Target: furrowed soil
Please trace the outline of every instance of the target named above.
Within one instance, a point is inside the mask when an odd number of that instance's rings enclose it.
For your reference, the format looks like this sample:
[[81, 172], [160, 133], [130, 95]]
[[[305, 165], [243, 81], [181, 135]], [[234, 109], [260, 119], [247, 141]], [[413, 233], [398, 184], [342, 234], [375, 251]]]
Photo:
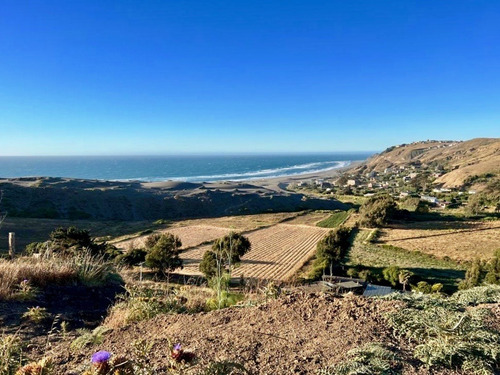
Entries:
[[[314, 254], [317, 242], [327, 233], [328, 229], [305, 225], [278, 224], [251, 232], [245, 233], [252, 245], [251, 250], [242, 257], [241, 265], [234, 270], [233, 277], [237, 278], [243, 275], [245, 278], [268, 279], [285, 281], [291, 278]], [[192, 276], [200, 276], [199, 265], [205, 252], [211, 249], [210, 244], [192, 248], [180, 254], [184, 262], [184, 268], [177, 273]]]
[[396, 342], [384, 320], [383, 315], [398, 308], [398, 302], [380, 301], [355, 296], [337, 297], [328, 294], [299, 291], [281, 297], [259, 306], [240, 308], [235, 307], [211, 312], [192, 315], [161, 315], [149, 321], [134, 323], [122, 328], [113, 330], [106, 335], [102, 344], [86, 348], [76, 354], [64, 349], [67, 344], [61, 343], [53, 349], [59, 375], [77, 373], [96, 350], [107, 350], [117, 355], [133, 356], [132, 342], [140, 339], [152, 344], [152, 348], [148, 355], [150, 362], [161, 373], [166, 373], [169, 365], [169, 343], [181, 343], [184, 349], [195, 354], [199, 366], [215, 360], [227, 360], [242, 364], [253, 374], [313, 374], [323, 367], [337, 363], [343, 360], [347, 351], [367, 343], [380, 342], [397, 347], [403, 360], [403, 374], [426, 374], [425, 369], [416, 369], [405, 350], [412, 350], [407, 343]]

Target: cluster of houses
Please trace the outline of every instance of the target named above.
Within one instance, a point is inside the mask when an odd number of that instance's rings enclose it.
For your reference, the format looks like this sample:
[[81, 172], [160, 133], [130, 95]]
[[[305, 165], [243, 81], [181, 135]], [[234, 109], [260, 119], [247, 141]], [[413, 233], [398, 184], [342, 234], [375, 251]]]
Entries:
[[[441, 167], [433, 167], [416, 161], [406, 165], [392, 165], [379, 172], [374, 170], [363, 173], [354, 174], [347, 176], [340, 176], [334, 179], [317, 179], [297, 182], [297, 187], [302, 188], [306, 187], [315, 189], [327, 194], [333, 194], [338, 193], [338, 190], [357, 195], [362, 195], [367, 197], [375, 195], [379, 191], [387, 191], [396, 197], [403, 198], [410, 196], [420, 197], [421, 200], [440, 208], [447, 208], [451, 203], [438, 197], [454, 192], [451, 188], [436, 187], [431, 190], [438, 196], [430, 195], [429, 192], [420, 194], [414, 190], [416, 184], [411, 188], [404, 188], [417, 178], [421, 175], [428, 180], [432, 180], [441, 176], [445, 173]], [[475, 194], [474, 190], [466, 192], [469, 194]], [[458, 196], [464, 194], [464, 192], [457, 192]]]

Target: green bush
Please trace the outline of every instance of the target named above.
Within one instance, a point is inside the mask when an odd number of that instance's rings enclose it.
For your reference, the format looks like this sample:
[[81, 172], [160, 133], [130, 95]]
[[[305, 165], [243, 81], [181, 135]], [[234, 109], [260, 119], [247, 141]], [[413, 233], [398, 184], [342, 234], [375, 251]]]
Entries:
[[488, 285], [486, 286], [481, 286], [459, 291], [455, 293], [450, 297], [450, 301], [466, 306], [473, 305], [477, 305], [487, 303], [500, 303], [500, 285]]
[[415, 344], [414, 356], [429, 366], [436, 367], [459, 368], [466, 373], [494, 374], [500, 358], [500, 334], [492, 330], [485, 319], [492, 313], [487, 309], [464, 309], [464, 303], [469, 301], [464, 295], [447, 298], [436, 295], [435, 296], [413, 294], [391, 295], [386, 299], [399, 299], [406, 302], [406, 306], [386, 316], [389, 325], [398, 337], [404, 337]]
[[124, 266], [132, 267], [140, 264], [141, 263], [145, 262], [147, 251], [143, 249], [131, 249], [126, 252], [127, 253], [122, 254], [115, 258], [116, 263], [126, 265]]
[[394, 200], [391, 196], [387, 195], [381, 195], [372, 197], [363, 204], [360, 209], [360, 225], [368, 227], [379, 227], [383, 226], [387, 223], [389, 219], [393, 217], [397, 210], [397, 206]]
[[105, 334], [111, 330], [105, 326], [100, 326], [92, 330], [85, 329], [81, 329], [76, 331], [81, 335], [71, 342], [70, 348], [73, 350], [80, 350], [88, 346], [92, 346], [101, 344], [104, 339]]
[[352, 349], [347, 352], [347, 359], [339, 364], [319, 371], [319, 375], [365, 375], [376, 374], [385, 375], [398, 374], [397, 370], [400, 366], [400, 362], [394, 353], [379, 343], [369, 343], [358, 348]]
[[172, 234], [168, 233], [152, 236], [156, 241], [152, 241], [147, 245], [153, 244], [153, 246], [148, 249], [148, 252], [145, 258], [146, 265], [157, 272], [167, 276], [172, 271], [178, 268], [182, 268], [182, 260], [179, 256], [179, 250], [182, 245], [180, 239]]
[[0, 337], [0, 375], [14, 375], [17, 369], [21, 366], [23, 361], [22, 348], [22, 343], [21, 338], [17, 335], [8, 335], [2, 334]]
[[384, 268], [382, 272], [384, 280], [388, 281], [393, 287], [395, 287], [399, 281], [399, 274], [401, 270], [398, 266], [390, 266], [385, 268]]
[[330, 231], [317, 243], [316, 252], [316, 258], [313, 264], [313, 268], [318, 271], [321, 269], [321, 273], [326, 267], [330, 266], [330, 272], [332, 269], [333, 265], [341, 261], [345, 257], [350, 245], [350, 239], [351, 229], [346, 227], [340, 227]]

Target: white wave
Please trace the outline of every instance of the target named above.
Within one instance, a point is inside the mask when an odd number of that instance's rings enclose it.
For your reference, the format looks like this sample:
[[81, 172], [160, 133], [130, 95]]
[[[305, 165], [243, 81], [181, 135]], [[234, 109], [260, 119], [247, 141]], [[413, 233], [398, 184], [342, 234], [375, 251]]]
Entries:
[[[230, 181], [252, 180], [274, 178], [288, 176], [295, 176], [305, 174], [318, 173], [345, 167], [352, 163], [349, 161], [329, 161], [325, 162], [320, 162], [297, 165], [289, 167], [285, 167], [272, 169], [267, 169], [250, 172], [240, 173], [233, 173], [213, 175], [188, 176], [172, 177], [141, 177], [137, 178], [114, 180], [117, 181], [141, 181], [156, 182], [169, 180], [170, 181], [201, 182]], [[327, 164], [335, 164], [324, 168], [313, 168]], [[290, 173], [283, 173], [291, 170], [297, 170], [296, 172]]]

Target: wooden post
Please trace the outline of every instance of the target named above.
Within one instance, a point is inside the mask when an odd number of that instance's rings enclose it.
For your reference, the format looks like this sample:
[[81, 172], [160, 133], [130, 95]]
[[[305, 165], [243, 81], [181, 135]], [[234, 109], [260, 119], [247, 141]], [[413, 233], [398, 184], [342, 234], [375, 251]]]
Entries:
[[15, 254], [15, 233], [13, 232], [9, 232], [9, 256], [12, 260], [14, 258]]

